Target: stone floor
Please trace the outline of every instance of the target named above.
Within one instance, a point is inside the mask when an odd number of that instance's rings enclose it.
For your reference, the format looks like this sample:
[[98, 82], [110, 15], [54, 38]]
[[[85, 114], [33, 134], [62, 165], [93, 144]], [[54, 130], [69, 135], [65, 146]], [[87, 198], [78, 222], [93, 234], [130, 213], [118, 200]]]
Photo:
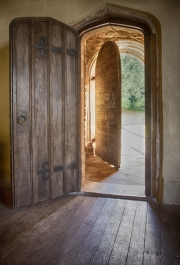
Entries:
[[123, 125], [122, 132], [122, 145], [121, 166], [119, 170], [116, 169], [111, 165], [107, 163], [99, 158], [95, 156], [90, 156], [86, 158], [86, 181], [82, 187], [82, 191], [115, 195], [121, 195], [132, 196], [145, 197], [145, 159], [144, 152], [145, 154], [144, 131], [144, 125], [140, 124], [134, 124], [130, 121], [131, 124], [128, 124], [128, 119], [125, 125]]
[[[140, 196], [145, 197], [144, 174], [142, 173], [144, 166], [144, 157], [139, 156], [129, 157], [125, 157], [124, 160], [125, 160], [121, 167], [118, 171], [114, 169], [117, 172], [110, 174], [112, 175], [107, 176], [107, 173], [110, 173], [110, 165], [106, 163], [102, 160], [95, 156], [87, 158], [86, 163], [87, 166], [86, 171], [86, 176], [87, 178], [85, 183], [82, 187], [82, 191], [87, 192], [92, 192], [106, 194], [117, 195], [136, 196]], [[91, 161], [93, 161], [93, 167], [91, 162]], [[104, 168], [107, 167], [107, 170]]]

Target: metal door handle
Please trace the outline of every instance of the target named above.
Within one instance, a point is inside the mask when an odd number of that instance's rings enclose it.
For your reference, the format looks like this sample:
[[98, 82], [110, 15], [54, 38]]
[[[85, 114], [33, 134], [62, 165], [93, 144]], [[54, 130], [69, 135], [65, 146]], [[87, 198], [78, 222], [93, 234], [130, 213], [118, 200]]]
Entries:
[[18, 113], [18, 117], [17, 120], [20, 125], [22, 125], [26, 124], [27, 119], [27, 115], [25, 111], [22, 111]]

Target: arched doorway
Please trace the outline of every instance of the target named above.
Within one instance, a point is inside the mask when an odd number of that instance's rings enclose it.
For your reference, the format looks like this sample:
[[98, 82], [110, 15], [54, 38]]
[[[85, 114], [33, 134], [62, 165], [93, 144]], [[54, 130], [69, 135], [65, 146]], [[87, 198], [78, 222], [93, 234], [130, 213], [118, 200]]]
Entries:
[[[114, 195], [139, 196], [145, 196], [144, 139], [144, 113], [138, 106], [140, 103], [140, 87], [142, 86], [143, 100], [144, 98], [144, 35], [140, 30], [124, 27], [110, 25], [96, 29], [84, 34], [82, 41], [85, 51], [85, 58], [84, 62], [85, 72], [85, 84], [86, 88], [85, 97], [85, 135], [86, 157], [85, 169], [86, 181], [82, 188], [83, 191], [109, 194]], [[102, 64], [98, 64], [104, 45], [110, 43], [114, 43], [117, 48], [117, 58], [120, 64], [113, 74], [113, 69], [117, 64], [113, 61], [116, 57], [110, 49], [104, 52], [102, 56]], [[124, 69], [125, 65], [123, 53], [131, 64], [126, 69], [126, 75]], [[139, 64], [142, 66], [142, 85], [139, 79], [140, 71], [138, 74]], [[103, 75], [99, 82], [99, 78], [98, 71]], [[132, 97], [138, 103], [132, 103]], [[144, 111], [144, 99], [141, 105]]]
[[[106, 25], [115, 26], [122, 26], [141, 30], [144, 34], [145, 48], [145, 93], [146, 107], [145, 111], [146, 127], [146, 143], [145, 166], [145, 196], [152, 196], [160, 199], [162, 187], [161, 179], [162, 158], [161, 154], [162, 150], [161, 143], [162, 135], [161, 118], [161, 105], [160, 90], [161, 86], [160, 79], [160, 72], [159, 37], [154, 22], [147, 16], [133, 10], [127, 10], [107, 3], [106, 6], [94, 14], [89, 20], [85, 19], [80, 22], [76, 25], [74, 27], [82, 37], [86, 32], [86, 34], [95, 29], [100, 28]], [[84, 94], [85, 85], [84, 81], [85, 75], [85, 71], [83, 63], [84, 59], [84, 48], [81, 44], [82, 51], [81, 64], [81, 76], [82, 80], [81, 87], [81, 120], [84, 121], [84, 111], [85, 107]], [[81, 132], [82, 140], [81, 145], [82, 155], [81, 159], [82, 163], [82, 182], [84, 178], [84, 123], [82, 122]]]

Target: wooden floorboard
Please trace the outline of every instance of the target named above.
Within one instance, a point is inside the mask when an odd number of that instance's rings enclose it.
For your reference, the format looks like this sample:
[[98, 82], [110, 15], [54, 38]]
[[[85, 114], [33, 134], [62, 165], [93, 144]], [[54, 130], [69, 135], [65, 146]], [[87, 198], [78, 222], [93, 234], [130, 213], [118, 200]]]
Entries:
[[[7, 265], [12, 263], [8, 256], [11, 256], [14, 265], [16, 264], [20, 265], [21, 264], [35, 264], [34, 259], [40, 255], [42, 251], [47, 251], [44, 244], [48, 243], [52, 236], [56, 234], [56, 229], [63, 229], [63, 227], [69, 219], [73, 217], [77, 209], [84, 200], [80, 197], [76, 197], [76, 198], [65, 205], [65, 206], [49, 215], [47, 215], [41, 220], [37, 223], [36, 221], [34, 225], [22, 235], [22, 240], [18, 242], [11, 251], [7, 253], [7, 254], [3, 260]], [[18, 226], [18, 223], [15, 224]], [[50, 234], [50, 238], [48, 237]]]
[[101, 241], [101, 239], [103, 235], [108, 223], [115, 205], [115, 199], [106, 199], [106, 202], [95, 223], [93, 227], [81, 250], [77, 256], [76, 260], [72, 263], [75, 265], [86, 264], [90, 264], [95, 253]]
[[81, 225], [74, 236], [71, 239], [71, 240], [62, 254], [59, 258], [57, 264], [69, 264], [67, 263], [73, 264], [77, 256], [82, 248], [94, 225], [105, 203], [107, 199], [103, 198], [98, 198], [96, 201], [96, 202], [86, 217], [83, 221]]
[[11, 216], [16, 210], [17, 209], [8, 208], [4, 205], [1, 204], [0, 207], [0, 219], [1, 221], [0, 226], [4, 225], [3, 224], [9, 216]]
[[84, 196], [68, 196], [62, 198], [40, 203], [34, 206], [22, 207], [18, 209], [13, 209], [7, 208], [3, 205], [0, 205], [0, 244], [0, 264], [5, 265], [71, 265], [110, 265], [114, 264], [123, 265], [180, 265], [180, 206], [168, 205], [164, 205], [154, 202], [135, 201], [111, 198]]
[[163, 205], [162, 204], [160, 213], [161, 227], [161, 238], [162, 258], [162, 263], [163, 265], [167, 265], [171, 264], [178, 265], [180, 264], [180, 228], [179, 230], [180, 224], [180, 211], [179, 207], [174, 206], [172, 207]]
[[127, 201], [126, 206], [121, 222], [118, 232], [112, 251], [108, 264], [112, 265], [117, 264], [122, 264], [122, 265], [126, 264], [126, 262], [128, 254], [133, 228], [135, 217], [136, 212], [137, 208], [137, 202], [135, 201]]
[[[58, 230], [58, 227], [57, 229], [56, 236], [52, 239], [51, 246], [48, 247], [49, 251], [46, 251], [38, 261], [37, 264], [42, 264], [46, 265], [51, 264], [56, 264], [61, 255], [71, 241], [74, 236], [84, 220], [88, 213], [91, 209], [94, 204], [96, 205], [96, 201], [98, 201], [97, 205], [98, 209], [95, 209], [99, 212], [106, 199], [98, 200], [98, 198], [94, 198], [90, 197], [92, 198], [87, 198], [85, 199], [83, 204], [73, 216], [73, 218], [67, 222], [66, 221], [66, 225], [63, 230], [63, 231]], [[71, 260], [71, 256], [68, 256], [68, 260]]]
[[52, 214], [53, 212], [67, 204], [67, 202], [72, 200], [72, 197], [67, 197], [65, 198], [60, 199], [62, 200], [57, 200], [57, 199], [50, 202], [47, 202], [41, 203], [33, 207], [22, 207], [18, 209], [12, 210], [13, 212], [6, 220], [0, 228], [0, 234], [1, 242], [3, 242], [3, 244], [0, 250], [0, 257], [3, 258], [25, 237], [27, 236], [27, 232], [40, 223], [40, 221]]
[[161, 232], [160, 213], [160, 206], [159, 204], [154, 202], [150, 202], [147, 206], [147, 218], [146, 223], [145, 240], [144, 253], [143, 264], [146, 265], [160, 265], [162, 261], [161, 244]]
[[119, 229], [126, 205], [126, 201], [124, 200], [117, 200], [112, 214], [100, 243], [98, 248], [94, 256], [92, 261], [92, 265], [96, 265], [101, 264], [101, 265], [108, 264], [109, 259], [116, 239], [117, 234]]
[[143, 263], [144, 244], [145, 240], [146, 219], [147, 215], [147, 203], [145, 202], [138, 202], [136, 212], [133, 226], [132, 235], [130, 241], [129, 249], [127, 259], [126, 265], [138, 265]]

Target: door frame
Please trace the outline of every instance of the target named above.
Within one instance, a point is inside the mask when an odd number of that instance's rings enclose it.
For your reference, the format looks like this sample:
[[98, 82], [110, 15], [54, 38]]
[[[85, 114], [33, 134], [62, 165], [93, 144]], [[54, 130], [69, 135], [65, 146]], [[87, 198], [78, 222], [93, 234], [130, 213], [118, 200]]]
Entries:
[[[83, 19], [73, 26], [78, 32], [82, 40], [84, 34], [96, 28], [102, 27], [106, 25], [112, 25], [135, 28], [140, 30], [144, 33], [145, 47], [145, 126], [145, 133], [146, 137], [145, 144], [146, 151], [145, 152], [145, 195], [155, 197], [158, 201], [162, 201], [163, 182], [162, 175], [162, 164], [163, 160], [162, 151], [163, 136], [162, 103], [162, 96], [161, 89], [162, 91], [161, 70], [161, 29], [159, 21], [154, 17], [152, 15], [131, 9], [121, 7], [111, 4], [105, 4], [102, 8], [98, 9], [94, 14], [87, 18]], [[81, 44], [81, 154], [82, 168], [81, 166], [82, 184], [85, 180], [85, 167], [84, 136], [85, 132], [84, 123], [85, 99], [85, 90], [84, 73], [85, 71], [83, 63], [84, 57], [83, 47]]]

